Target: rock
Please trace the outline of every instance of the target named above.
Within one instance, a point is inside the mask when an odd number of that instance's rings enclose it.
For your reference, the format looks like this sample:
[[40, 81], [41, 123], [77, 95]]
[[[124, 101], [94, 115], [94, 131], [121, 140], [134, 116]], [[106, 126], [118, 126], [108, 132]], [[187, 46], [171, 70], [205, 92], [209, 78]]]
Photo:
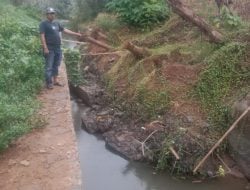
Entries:
[[78, 86], [70, 85], [70, 89], [76, 96], [82, 100], [82, 102], [88, 106], [91, 106], [92, 103], [90, 99], [89, 94], [88, 94], [83, 86]]
[[102, 111], [97, 114], [99, 116], [109, 115], [113, 115], [114, 114], [114, 110], [112, 109], [108, 109], [103, 111]]
[[247, 190], [249, 190], [250, 188], [250, 183], [248, 183], [245, 188]]
[[89, 70], [89, 66], [86, 66], [84, 69], [85, 73], [86, 72]]
[[45, 153], [47, 152], [43, 149], [39, 150], [39, 153]]
[[164, 131], [164, 130], [166, 126], [160, 121], [157, 120], [153, 121], [143, 127], [148, 131], [151, 131], [152, 132], [156, 130], [159, 131]]
[[133, 132], [124, 131], [114, 132], [116, 131], [111, 131], [104, 134], [104, 135], [107, 146], [118, 152], [127, 158], [133, 160], [138, 161], [143, 159], [142, 151], [141, 147], [141, 143], [135, 139], [133, 135], [134, 135]]
[[88, 132], [94, 134], [92, 133], [97, 133], [98, 131], [97, 125], [96, 124], [94, 120], [90, 118], [89, 119], [83, 118], [82, 119], [82, 123], [81, 128], [87, 131]]
[[[232, 131], [230, 135], [229, 134], [229, 139], [230, 151], [232, 156], [239, 166], [240, 169], [247, 178], [250, 179], [250, 127], [250, 112], [248, 112], [248, 114], [238, 123], [238, 127]], [[235, 102], [232, 109], [233, 109], [233, 118], [236, 120], [245, 110], [249, 105], [250, 107], [250, 92], [245, 98], [239, 101]]]
[[24, 160], [20, 162], [21, 165], [26, 166], [26, 167], [30, 165], [30, 162], [26, 160]]
[[188, 122], [192, 123], [194, 120], [192, 116], [187, 116], [187, 118]]
[[124, 114], [125, 113], [116, 111], [114, 114], [114, 118], [115, 117], [121, 118]]
[[[92, 133], [103, 133], [109, 131], [113, 126], [113, 116], [109, 115], [104, 115], [96, 114], [96, 112], [92, 111], [88, 111], [90, 112], [86, 112], [86, 114], [82, 115], [82, 128], [86, 130], [87, 132]], [[107, 112], [99, 112], [103, 114], [109, 113]]]
[[11, 158], [8, 162], [8, 166], [11, 166], [16, 164], [18, 162], [12, 159]]
[[209, 171], [208, 169], [207, 174], [209, 177], [213, 177], [215, 175], [210, 169]]
[[82, 102], [86, 105], [90, 107], [95, 104], [104, 104], [103, 100], [104, 90], [100, 88], [97, 84], [93, 84], [89, 83], [91, 84], [78, 86], [70, 85], [70, 89], [72, 93], [82, 100]]

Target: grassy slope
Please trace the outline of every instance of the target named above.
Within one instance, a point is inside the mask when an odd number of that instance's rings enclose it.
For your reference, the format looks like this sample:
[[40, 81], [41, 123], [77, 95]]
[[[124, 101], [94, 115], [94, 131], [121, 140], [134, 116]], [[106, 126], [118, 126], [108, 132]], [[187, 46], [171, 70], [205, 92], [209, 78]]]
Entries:
[[0, 64], [0, 122], [0, 151], [6, 148], [14, 139], [27, 132], [35, 126], [39, 125], [39, 121], [33, 116], [39, 104], [35, 101], [35, 96], [41, 87], [43, 78], [43, 61], [40, 52], [40, 44], [37, 30], [38, 22], [25, 14], [25, 10], [22, 10], [13, 6], [7, 1], [2, 0], [0, 3], [0, 47], [1, 51]]

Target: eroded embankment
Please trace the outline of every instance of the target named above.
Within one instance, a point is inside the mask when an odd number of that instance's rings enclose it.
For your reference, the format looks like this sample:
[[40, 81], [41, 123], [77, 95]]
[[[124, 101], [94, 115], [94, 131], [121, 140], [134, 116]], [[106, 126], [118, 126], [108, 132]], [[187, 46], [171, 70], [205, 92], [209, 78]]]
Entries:
[[[88, 52], [96, 55], [84, 56], [82, 70], [88, 82], [79, 88], [72, 87], [73, 91], [78, 93], [89, 107], [83, 118], [83, 127], [92, 133], [98, 132], [103, 134], [108, 145], [129, 158], [135, 160], [145, 160], [153, 162], [160, 169], [167, 168], [178, 174], [191, 174], [195, 166], [220, 137], [221, 133], [213, 125], [209, 119], [207, 111], [192, 93], [198, 82], [202, 80], [208, 80], [207, 84], [213, 82], [209, 76], [214, 60], [220, 60], [220, 55], [224, 59], [226, 54], [232, 52], [233, 59], [231, 64], [238, 64], [237, 60], [244, 54], [244, 45], [233, 43], [216, 50], [213, 46], [206, 41], [204, 43], [197, 40], [197, 32], [188, 24], [180, 22], [169, 22], [167, 26], [167, 32], [158, 32], [151, 34], [146, 39], [133, 40], [134, 44], [145, 44], [153, 48], [148, 51], [132, 45], [132, 49], [140, 53], [150, 52], [146, 55], [134, 56], [133, 52], [124, 50], [109, 54], [97, 54], [106, 50], [93, 44], [89, 45]], [[229, 166], [231, 174], [235, 164], [223, 152], [219, 151], [207, 160], [199, 172], [203, 174], [212, 176], [225, 175]], [[210, 67], [203, 63], [206, 54], [212, 55]], [[222, 69], [228, 66], [221, 62], [216, 69], [221, 70], [221, 75], [225, 75]], [[178, 33], [173, 28], [182, 26], [186, 29]], [[157, 46], [155, 35], [162, 38]], [[226, 83], [227, 76], [222, 76]], [[232, 73], [229, 66], [227, 72]], [[243, 81], [242, 88], [247, 85]], [[220, 80], [216, 85], [221, 86]], [[225, 169], [219, 170], [221, 165]], [[178, 43], [178, 39], [183, 40]], [[165, 45], [165, 41], [170, 43]], [[215, 80], [218, 75], [214, 75]]]

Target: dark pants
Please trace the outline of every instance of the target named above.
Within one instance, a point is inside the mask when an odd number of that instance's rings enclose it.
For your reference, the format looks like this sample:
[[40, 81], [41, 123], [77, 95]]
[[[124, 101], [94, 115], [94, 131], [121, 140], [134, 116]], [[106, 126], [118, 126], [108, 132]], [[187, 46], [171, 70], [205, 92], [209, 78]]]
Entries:
[[58, 75], [58, 69], [61, 62], [62, 56], [62, 52], [60, 48], [50, 48], [49, 46], [49, 53], [44, 55], [45, 59], [45, 74], [46, 84], [48, 85], [52, 84], [52, 79], [53, 77]]

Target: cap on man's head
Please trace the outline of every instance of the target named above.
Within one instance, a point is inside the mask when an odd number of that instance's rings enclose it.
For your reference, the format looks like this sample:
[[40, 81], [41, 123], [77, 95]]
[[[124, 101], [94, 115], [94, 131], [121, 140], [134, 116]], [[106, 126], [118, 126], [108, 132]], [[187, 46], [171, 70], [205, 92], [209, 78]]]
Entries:
[[55, 13], [56, 13], [55, 9], [51, 7], [48, 7], [46, 10], [46, 14]]

